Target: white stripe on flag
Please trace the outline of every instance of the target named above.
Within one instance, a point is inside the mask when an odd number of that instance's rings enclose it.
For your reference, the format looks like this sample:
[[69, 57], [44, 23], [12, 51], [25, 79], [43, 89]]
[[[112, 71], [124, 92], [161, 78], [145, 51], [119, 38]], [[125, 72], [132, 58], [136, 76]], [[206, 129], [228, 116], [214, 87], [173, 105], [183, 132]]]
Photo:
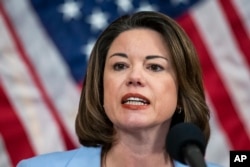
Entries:
[[8, 156], [8, 152], [6, 151], [5, 147], [1, 134], [0, 135], [0, 167], [11, 167], [11, 164]]
[[23, 62], [20, 58], [19, 54], [16, 50], [8, 31], [3, 21], [2, 17], [0, 17], [0, 49], [1, 53], [0, 60], [0, 78], [2, 82], [4, 88], [17, 114], [25, 128], [28, 136], [33, 147], [37, 154], [39, 154], [56, 150], [65, 150], [64, 145], [61, 140], [62, 137], [59, 134], [57, 125], [53, 120], [51, 115], [43, 101], [31, 78], [30, 79], [30, 74]]
[[[78, 106], [80, 95], [80, 93], [77, 87], [69, 73], [68, 68], [63, 60], [52, 42], [48, 37], [37, 18], [28, 1], [26, 0], [19, 1], [13, 0], [5, 1], [5, 5], [13, 22], [15, 27], [18, 28], [17, 31], [28, 54], [27, 55], [31, 61], [43, 85], [50, 97], [58, 112], [58, 114], [61, 118], [66, 126], [67, 130], [72, 138], [76, 145], [79, 143], [77, 139], [75, 134], [74, 123]], [[25, 12], [25, 18], [23, 16]]]
[[250, 1], [248, 0], [232, 0], [232, 2], [235, 8], [240, 15], [243, 21], [241, 22], [244, 24], [245, 30], [248, 34], [248, 35], [250, 39], [250, 9], [249, 11], [250, 7]]
[[207, 95], [206, 99], [210, 109], [211, 114], [210, 121], [211, 133], [206, 152], [206, 157], [205, 155], [206, 160], [219, 164], [226, 167], [229, 166], [229, 155], [230, 145], [227, 143], [230, 143], [226, 137], [224, 136], [227, 136], [223, 133], [226, 131], [222, 130], [222, 129], [218, 123], [219, 121], [217, 118], [217, 116], [214, 108], [211, 102], [210, 101], [208, 96]]
[[218, 1], [206, 1], [206, 4], [198, 8], [192, 12], [192, 16], [203, 38], [203, 39], [207, 46], [214, 64], [220, 76], [223, 80], [223, 82], [226, 87], [231, 99], [232, 99], [234, 104], [237, 108], [239, 116], [248, 131], [248, 135], [250, 138], [250, 123], [249, 119], [250, 117], [250, 113], [248, 110], [250, 107], [250, 98], [249, 94], [250, 90], [250, 71], [242, 53], [237, 46], [233, 36], [228, 28], [229, 26], [223, 13], [219, 6]]

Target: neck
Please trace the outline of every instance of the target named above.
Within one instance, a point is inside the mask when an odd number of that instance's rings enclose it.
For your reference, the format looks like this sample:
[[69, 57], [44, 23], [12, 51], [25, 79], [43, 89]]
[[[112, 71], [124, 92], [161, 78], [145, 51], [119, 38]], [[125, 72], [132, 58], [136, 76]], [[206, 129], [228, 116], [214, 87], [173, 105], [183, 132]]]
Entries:
[[150, 129], [141, 131], [135, 131], [131, 132], [121, 130], [117, 131], [117, 142], [113, 144], [113, 145], [104, 158], [103, 167], [147, 167], [173, 167], [172, 161], [168, 155], [165, 150], [165, 137], [167, 133], [166, 130], [162, 131], [160, 127], [159, 129], [155, 130]]

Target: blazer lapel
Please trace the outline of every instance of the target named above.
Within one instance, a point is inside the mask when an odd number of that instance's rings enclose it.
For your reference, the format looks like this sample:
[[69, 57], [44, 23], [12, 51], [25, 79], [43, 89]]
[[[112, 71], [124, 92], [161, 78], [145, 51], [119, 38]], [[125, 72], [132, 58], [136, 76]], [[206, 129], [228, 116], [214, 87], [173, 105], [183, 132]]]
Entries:
[[101, 148], [99, 147], [81, 147], [69, 161], [67, 165], [67, 167], [101, 167]]

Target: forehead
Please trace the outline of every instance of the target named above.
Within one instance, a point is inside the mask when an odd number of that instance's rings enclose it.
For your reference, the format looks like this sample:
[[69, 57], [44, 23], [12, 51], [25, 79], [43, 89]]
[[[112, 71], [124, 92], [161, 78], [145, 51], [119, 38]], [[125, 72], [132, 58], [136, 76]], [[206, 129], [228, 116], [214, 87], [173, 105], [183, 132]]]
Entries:
[[123, 51], [127, 53], [134, 52], [134, 53], [157, 54], [155, 53], [167, 55], [168, 54], [168, 50], [167, 45], [162, 35], [156, 31], [150, 29], [142, 28], [135, 28], [137, 29], [133, 29], [125, 31], [121, 33], [116, 37], [112, 43], [108, 52], [108, 55], [118, 51]]

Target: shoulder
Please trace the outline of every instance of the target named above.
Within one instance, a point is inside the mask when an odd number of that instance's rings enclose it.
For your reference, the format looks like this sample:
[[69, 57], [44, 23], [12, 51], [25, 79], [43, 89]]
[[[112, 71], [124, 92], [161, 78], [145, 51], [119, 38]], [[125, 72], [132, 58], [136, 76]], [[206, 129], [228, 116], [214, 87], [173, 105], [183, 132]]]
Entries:
[[100, 160], [101, 148], [87, 147], [80, 147], [80, 148], [68, 151], [60, 152], [56, 152], [40, 155], [29, 159], [23, 160], [16, 166], [19, 167], [29, 167], [33, 166], [40, 167], [48, 167], [46, 166], [60, 167], [64, 166], [71, 167], [77, 167], [80, 163], [82, 167], [87, 166], [87, 165], [93, 167], [99, 167], [100, 165]]
[[[177, 161], [174, 161], [174, 166], [177, 167], [190, 167], [188, 166], [183, 164]], [[223, 167], [219, 165], [214, 163], [209, 162], [205, 163], [207, 164], [207, 167]]]

